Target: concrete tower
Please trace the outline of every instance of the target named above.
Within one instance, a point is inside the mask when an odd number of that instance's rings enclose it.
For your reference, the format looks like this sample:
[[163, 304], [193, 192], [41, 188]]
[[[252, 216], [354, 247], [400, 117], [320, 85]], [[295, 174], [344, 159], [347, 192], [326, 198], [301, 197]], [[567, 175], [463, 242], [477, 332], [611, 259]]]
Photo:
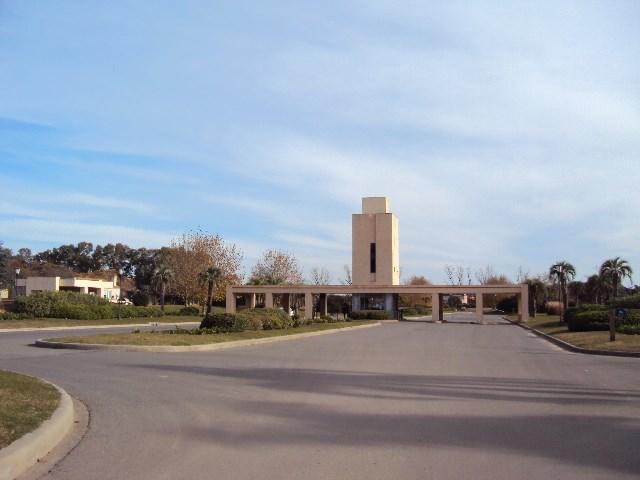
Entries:
[[398, 218], [389, 212], [388, 201], [387, 197], [364, 197], [362, 201], [362, 214], [352, 214], [352, 280], [354, 285], [399, 285], [400, 280], [398, 230]]

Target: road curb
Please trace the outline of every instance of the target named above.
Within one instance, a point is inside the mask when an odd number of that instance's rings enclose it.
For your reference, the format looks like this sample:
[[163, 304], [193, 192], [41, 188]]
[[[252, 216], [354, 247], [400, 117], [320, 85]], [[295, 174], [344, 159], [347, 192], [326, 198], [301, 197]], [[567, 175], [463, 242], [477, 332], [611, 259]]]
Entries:
[[43, 379], [38, 379], [53, 386], [60, 392], [60, 401], [58, 407], [49, 419], [45, 421], [35, 430], [26, 434], [6, 447], [0, 450], [0, 479], [13, 479], [24, 473], [52, 450], [56, 445], [62, 441], [71, 430], [74, 424], [75, 415], [73, 401], [67, 392], [58, 386]]
[[372, 324], [362, 325], [288, 335], [255, 339], [241, 340], [218, 343], [200, 345], [184, 346], [148, 346], [126, 345], [85, 344], [79, 343], [65, 343], [52, 341], [48, 341], [43, 339], [36, 340], [35, 346], [45, 348], [84, 350], [108, 350], [123, 351], [146, 352], [194, 352], [213, 351], [231, 348], [256, 345], [310, 337], [351, 331], [371, 327], [380, 326], [382, 322], [377, 322]]
[[615, 351], [592, 349], [587, 349], [579, 347], [536, 329], [520, 323], [514, 322], [506, 317], [502, 317], [506, 320], [515, 325], [519, 326], [556, 345], [568, 351], [584, 354], [595, 355], [626, 357], [640, 358], [640, 352], [631, 352]]
[[184, 325], [199, 324], [201, 321], [195, 321], [191, 322], [168, 322], [164, 323], [160, 322], [152, 322], [137, 324], [122, 324], [100, 325], [69, 326], [59, 327], [42, 327], [40, 328], [36, 327], [9, 329], [0, 329], [0, 333], [17, 333], [22, 332], [45, 331], [59, 331], [85, 329], [99, 329], [122, 328], [159, 326], [170, 326], [175, 325], [179, 326]]

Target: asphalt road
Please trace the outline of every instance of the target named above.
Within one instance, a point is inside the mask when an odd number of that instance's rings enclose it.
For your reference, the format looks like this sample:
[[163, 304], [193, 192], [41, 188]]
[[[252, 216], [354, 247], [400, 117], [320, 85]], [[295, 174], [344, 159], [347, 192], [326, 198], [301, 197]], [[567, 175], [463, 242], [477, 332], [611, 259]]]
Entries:
[[[43, 377], [58, 384], [87, 405], [92, 418], [86, 438], [45, 478], [60, 479], [385, 479], [619, 479], [640, 477], [640, 359], [569, 354], [514, 325], [467, 325], [468, 315], [449, 323], [402, 322], [356, 331], [215, 352], [191, 353], [155, 353], [51, 350], [25, 346], [39, 336], [35, 333], [0, 334], [0, 367]], [[69, 332], [48, 332], [46, 336], [64, 336]]]

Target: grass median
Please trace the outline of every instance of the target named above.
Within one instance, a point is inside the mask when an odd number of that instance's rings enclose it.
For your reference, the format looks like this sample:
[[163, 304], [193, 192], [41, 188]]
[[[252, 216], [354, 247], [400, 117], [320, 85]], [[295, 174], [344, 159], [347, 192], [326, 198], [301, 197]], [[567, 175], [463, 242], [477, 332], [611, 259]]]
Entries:
[[26, 434], [36, 429], [41, 423], [50, 418], [58, 406], [60, 399], [60, 392], [51, 385], [29, 376], [0, 370], [0, 448], [5, 447]]
[[234, 341], [266, 338], [337, 329], [377, 323], [372, 321], [360, 321], [329, 323], [320, 323], [293, 328], [273, 330], [250, 330], [237, 332], [202, 334], [176, 333], [165, 333], [161, 330], [153, 332], [140, 332], [92, 335], [88, 336], [72, 336], [49, 339], [47, 341], [63, 343], [71, 343], [113, 345], [154, 346], [187, 346], [211, 344]]
[[[559, 316], [555, 315], [549, 315], [539, 314], [534, 318], [530, 318], [527, 324], [530, 327], [557, 338], [580, 348], [600, 350], [630, 352], [640, 352], [640, 335], [629, 335], [620, 333], [616, 333], [616, 342], [609, 342], [609, 331], [570, 332], [565, 324], [560, 322]], [[514, 321], [515, 316], [508, 317]]]

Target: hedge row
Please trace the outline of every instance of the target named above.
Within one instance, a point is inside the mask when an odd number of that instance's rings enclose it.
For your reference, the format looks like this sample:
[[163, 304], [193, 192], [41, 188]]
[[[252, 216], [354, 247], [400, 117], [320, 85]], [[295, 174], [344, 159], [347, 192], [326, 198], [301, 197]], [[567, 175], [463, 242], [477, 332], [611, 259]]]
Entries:
[[389, 313], [385, 310], [360, 310], [358, 311], [353, 311], [349, 313], [349, 317], [354, 320], [385, 320], [389, 318]]
[[272, 330], [293, 328], [314, 323], [336, 323], [340, 320], [331, 316], [325, 315], [312, 319], [302, 319], [296, 315], [290, 316], [282, 310], [276, 309], [257, 308], [255, 309], [244, 309], [235, 314], [223, 313], [214, 314], [203, 319], [200, 325], [200, 329], [210, 330], [220, 332], [226, 332], [252, 330]]
[[402, 311], [403, 316], [407, 317], [408, 316], [419, 316], [430, 315], [432, 310], [424, 307], [418, 306], [416, 307], [411, 307], [403, 308]]
[[[159, 307], [142, 307], [113, 304], [106, 300], [98, 297], [75, 292], [52, 291], [50, 292], [41, 292], [26, 296], [19, 297], [15, 300], [12, 313], [0, 314], [0, 319], [7, 320], [48, 317], [49, 318], [60, 318], [84, 320], [94, 320], [120, 318], [160, 317], [164, 314]], [[185, 307], [179, 311], [177, 315], [198, 315], [198, 309], [194, 307]]]
[[[565, 313], [565, 320], [570, 331], [605, 331], [609, 329], [609, 307], [602, 305], [583, 305], [580, 307], [569, 307]], [[628, 308], [624, 317], [616, 320], [616, 330], [622, 333], [640, 333], [640, 309], [634, 309]]]

